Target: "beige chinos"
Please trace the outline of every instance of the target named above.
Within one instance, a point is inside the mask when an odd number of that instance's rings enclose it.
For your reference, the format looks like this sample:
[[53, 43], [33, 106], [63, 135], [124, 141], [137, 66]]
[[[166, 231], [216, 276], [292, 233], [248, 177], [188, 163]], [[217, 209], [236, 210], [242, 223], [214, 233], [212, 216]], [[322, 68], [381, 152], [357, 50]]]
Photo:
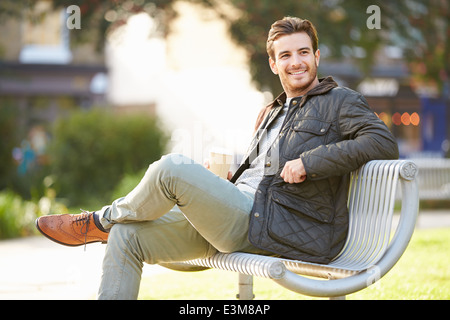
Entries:
[[217, 252], [231, 252], [238, 251], [258, 253], [266, 253], [251, 245], [247, 239], [249, 218], [254, 198], [252, 193], [240, 191], [234, 184], [213, 174], [203, 166], [182, 155], [170, 154], [151, 164], [145, 175], [137, 187], [126, 196], [115, 201], [98, 212], [103, 226], [110, 230], [103, 266], [103, 272], [98, 299], [136, 299], [139, 291], [143, 262], [154, 264], [208, 257]]

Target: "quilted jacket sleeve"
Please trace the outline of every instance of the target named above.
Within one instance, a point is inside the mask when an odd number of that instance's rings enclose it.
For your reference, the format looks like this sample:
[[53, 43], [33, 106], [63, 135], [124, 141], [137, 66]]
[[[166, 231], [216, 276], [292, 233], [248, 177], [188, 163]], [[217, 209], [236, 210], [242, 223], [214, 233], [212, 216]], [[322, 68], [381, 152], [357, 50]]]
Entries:
[[358, 93], [354, 92], [346, 97], [340, 106], [338, 113], [337, 124], [340, 135], [340, 141], [320, 146], [314, 149], [305, 152], [300, 156], [304, 164], [308, 179], [315, 180], [344, 175], [358, 168], [370, 160], [387, 159], [398, 159], [399, 155], [397, 142], [387, 127], [374, 113], [369, 107], [364, 97]]

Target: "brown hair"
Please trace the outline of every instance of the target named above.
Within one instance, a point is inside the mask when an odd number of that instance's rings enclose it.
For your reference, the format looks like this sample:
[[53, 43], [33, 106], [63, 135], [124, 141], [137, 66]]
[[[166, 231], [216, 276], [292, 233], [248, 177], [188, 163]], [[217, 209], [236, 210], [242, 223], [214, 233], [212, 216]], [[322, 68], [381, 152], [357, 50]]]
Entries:
[[317, 32], [313, 24], [308, 20], [295, 17], [284, 17], [284, 18], [273, 23], [269, 32], [266, 47], [268, 55], [275, 61], [273, 46], [273, 42], [282, 36], [301, 32], [305, 32], [310, 37], [312, 44], [314, 54], [318, 48], [318, 39]]

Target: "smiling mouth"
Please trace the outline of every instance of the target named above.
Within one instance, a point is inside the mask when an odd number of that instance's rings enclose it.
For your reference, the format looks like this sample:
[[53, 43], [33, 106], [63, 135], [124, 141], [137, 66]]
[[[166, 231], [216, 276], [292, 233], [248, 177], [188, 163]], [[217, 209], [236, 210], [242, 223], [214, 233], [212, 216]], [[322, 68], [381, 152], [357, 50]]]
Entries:
[[299, 70], [301, 71], [291, 72], [289, 73], [292, 75], [300, 75], [306, 73], [307, 70]]

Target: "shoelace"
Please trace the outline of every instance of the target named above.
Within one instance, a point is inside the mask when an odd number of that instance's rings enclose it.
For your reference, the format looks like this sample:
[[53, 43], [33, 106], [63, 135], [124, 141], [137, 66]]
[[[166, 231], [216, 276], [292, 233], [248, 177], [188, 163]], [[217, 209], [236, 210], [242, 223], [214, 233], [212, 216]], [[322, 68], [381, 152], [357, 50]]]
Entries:
[[79, 209], [83, 212], [75, 219], [75, 222], [77, 226], [81, 223], [81, 229], [80, 231], [82, 235], [83, 233], [85, 237], [84, 242], [84, 251], [86, 251], [87, 238], [87, 234], [89, 229], [90, 221], [90, 215], [92, 214], [87, 211], [82, 209]]

